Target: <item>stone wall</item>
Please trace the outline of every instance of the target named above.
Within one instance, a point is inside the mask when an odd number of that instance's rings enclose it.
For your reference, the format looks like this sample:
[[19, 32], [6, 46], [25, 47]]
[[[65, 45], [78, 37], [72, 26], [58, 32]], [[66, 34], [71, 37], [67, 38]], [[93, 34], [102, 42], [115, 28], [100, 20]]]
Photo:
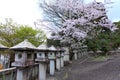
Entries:
[[[23, 70], [25, 74], [26, 76], [27, 74], [27, 79], [25, 80], [38, 80], [38, 70], [39, 72], [38, 68], [39, 70], [39, 65], [37, 64], [33, 65], [27, 67], [23, 68], [20, 69], [24, 69]], [[0, 70], [0, 80], [16, 80], [17, 74], [17, 68], [13, 67], [15, 68], [11, 68]], [[19, 76], [19, 75], [18, 74], [18, 76]]]
[[16, 76], [17, 74], [15, 66], [14, 68], [11, 68], [0, 70], [0, 80], [16, 80]]

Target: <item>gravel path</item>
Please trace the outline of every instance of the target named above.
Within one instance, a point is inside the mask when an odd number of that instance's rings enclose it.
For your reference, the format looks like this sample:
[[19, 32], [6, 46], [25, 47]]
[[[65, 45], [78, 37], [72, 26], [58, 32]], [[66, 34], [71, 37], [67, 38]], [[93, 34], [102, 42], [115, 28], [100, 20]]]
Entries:
[[64, 67], [60, 72], [55, 72], [55, 76], [53, 76], [47, 75], [47, 77], [48, 79], [46, 80], [120, 80], [120, 55], [116, 55], [118, 56], [111, 57], [113, 58], [108, 60], [102, 61], [93, 61], [88, 59], [88, 60], [83, 63], [81, 63], [81, 60], [74, 61], [70, 64], [69, 65]]

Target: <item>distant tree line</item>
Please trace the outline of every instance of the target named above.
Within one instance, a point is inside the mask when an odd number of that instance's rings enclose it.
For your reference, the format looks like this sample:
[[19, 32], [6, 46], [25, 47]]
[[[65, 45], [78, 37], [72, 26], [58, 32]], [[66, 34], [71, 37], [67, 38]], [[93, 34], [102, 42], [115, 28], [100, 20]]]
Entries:
[[119, 46], [120, 48], [120, 21], [116, 22], [113, 23], [117, 26], [118, 29], [116, 31], [112, 32], [111, 31], [107, 29], [103, 29], [101, 32], [102, 33], [100, 33], [93, 38], [87, 38], [85, 42], [85, 43], [88, 47], [89, 52], [90, 51], [94, 51], [95, 54], [97, 52], [95, 51], [101, 50], [102, 52], [101, 56], [102, 55], [106, 55], [110, 50], [114, 50], [118, 49]]

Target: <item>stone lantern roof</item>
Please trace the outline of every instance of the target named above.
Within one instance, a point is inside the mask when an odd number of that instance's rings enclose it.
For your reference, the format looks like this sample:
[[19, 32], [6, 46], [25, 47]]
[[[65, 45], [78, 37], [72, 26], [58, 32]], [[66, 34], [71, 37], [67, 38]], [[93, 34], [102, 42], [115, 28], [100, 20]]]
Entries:
[[10, 48], [10, 49], [17, 50], [35, 50], [37, 48], [35, 46], [26, 39], [24, 41]]
[[7, 49], [9, 48], [5, 46], [1, 44], [0, 44], [0, 49]]
[[39, 45], [37, 48], [38, 50], [47, 51], [48, 50], [48, 46], [46, 44], [41, 44], [43, 45]]
[[73, 50], [74, 53], [79, 52], [77, 50]]
[[53, 45], [47, 49], [50, 51], [57, 51], [57, 50]]
[[62, 53], [63, 52], [66, 50], [64, 48], [60, 48]]
[[87, 45], [85, 45], [81, 47], [86, 48], [87, 48]]
[[60, 52], [61, 50], [61, 48], [60, 47], [55, 48], [58, 49], [56, 50]]

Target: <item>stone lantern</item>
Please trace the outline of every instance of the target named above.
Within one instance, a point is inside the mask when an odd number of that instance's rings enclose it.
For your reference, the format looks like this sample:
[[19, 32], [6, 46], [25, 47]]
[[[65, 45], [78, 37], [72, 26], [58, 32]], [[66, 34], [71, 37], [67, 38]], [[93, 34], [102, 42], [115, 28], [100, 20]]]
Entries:
[[60, 71], [61, 63], [61, 51], [59, 47], [57, 48], [56, 57], [56, 68], [59, 72]]
[[52, 46], [48, 48], [49, 52], [48, 53], [48, 58], [50, 61], [50, 75], [54, 75], [55, 71], [55, 58], [56, 60], [55, 54], [57, 50], [56, 49], [54, 46]]
[[82, 54], [83, 56], [87, 55], [87, 46], [85, 45], [83, 46], [82, 47]]
[[64, 67], [64, 49], [62, 48], [60, 49], [61, 55], [61, 67]]
[[77, 50], [75, 50], [73, 51], [74, 55], [74, 59], [77, 60], [78, 57]]
[[64, 51], [64, 58], [65, 64], [69, 62], [70, 60], [70, 56], [69, 47], [63, 47]]
[[47, 57], [47, 53], [48, 49], [47, 45], [43, 44], [39, 46], [38, 46], [37, 50], [38, 49], [36, 53], [37, 53], [37, 58], [34, 60], [37, 61], [39, 64], [39, 80], [46, 80], [46, 73], [47, 61], [48, 61]]
[[17, 80], [27, 80], [27, 74], [26, 76], [24, 69], [23, 71], [24, 68], [34, 64], [34, 49], [35, 51], [36, 47], [30, 43], [26, 38], [25, 40], [17, 45], [14, 46], [9, 49], [16, 51], [15, 52], [15, 62], [12, 63], [12, 67], [13, 66], [17, 67]]

